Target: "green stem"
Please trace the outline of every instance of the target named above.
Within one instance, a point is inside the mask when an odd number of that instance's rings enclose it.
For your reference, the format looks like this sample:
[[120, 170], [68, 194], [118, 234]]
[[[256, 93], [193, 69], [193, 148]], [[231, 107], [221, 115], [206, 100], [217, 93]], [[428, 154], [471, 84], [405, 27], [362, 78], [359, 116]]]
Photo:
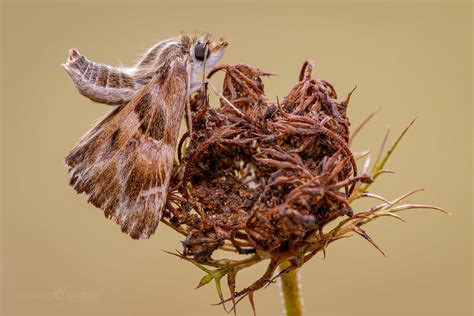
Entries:
[[[283, 296], [285, 306], [286, 316], [302, 316], [303, 312], [302, 293], [299, 284], [298, 276], [300, 272], [297, 270], [292, 271], [281, 276], [281, 292]], [[280, 271], [284, 270], [290, 266], [289, 262], [283, 262], [280, 266]]]

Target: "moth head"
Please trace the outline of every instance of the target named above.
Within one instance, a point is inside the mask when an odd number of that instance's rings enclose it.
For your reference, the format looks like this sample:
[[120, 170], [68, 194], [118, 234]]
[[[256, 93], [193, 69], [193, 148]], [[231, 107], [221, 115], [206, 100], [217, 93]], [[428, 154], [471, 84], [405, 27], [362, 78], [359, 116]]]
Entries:
[[227, 47], [228, 43], [222, 39], [216, 40], [211, 40], [210, 36], [206, 34], [206, 36], [194, 39], [189, 52], [192, 61], [191, 74], [190, 92], [196, 91], [201, 86], [204, 73], [215, 66], [224, 53], [224, 49]]

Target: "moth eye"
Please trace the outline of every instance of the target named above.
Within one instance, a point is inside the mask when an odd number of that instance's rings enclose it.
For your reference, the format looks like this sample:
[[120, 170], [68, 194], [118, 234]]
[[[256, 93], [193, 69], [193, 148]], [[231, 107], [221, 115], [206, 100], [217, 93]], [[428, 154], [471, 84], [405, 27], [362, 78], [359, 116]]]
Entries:
[[[205, 51], [206, 45], [202, 43], [199, 43], [195, 45], [194, 52], [195, 58], [200, 61], [203, 61], [205, 57]], [[208, 58], [210, 54], [210, 50], [208, 47], [207, 49], [207, 56]]]

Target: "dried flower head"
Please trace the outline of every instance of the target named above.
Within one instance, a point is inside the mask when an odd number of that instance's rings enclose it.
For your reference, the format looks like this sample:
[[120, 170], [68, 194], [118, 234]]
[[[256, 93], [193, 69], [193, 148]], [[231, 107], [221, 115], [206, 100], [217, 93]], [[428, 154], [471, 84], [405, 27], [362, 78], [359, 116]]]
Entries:
[[[222, 93], [209, 81], [191, 100], [193, 133], [186, 133], [179, 142], [179, 163], [175, 165], [166, 210], [161, 221], [184, 235], [183, 248], [177, 255], [193, 263], [206, 273], [198, 287], [215, 280], [221, 304], [232, 301], [233, 306], [244, 297], [249, 297], [253, 307], [253, 292], [267, 285], [282, 274], [298, 268], [334, 241], [354, 232], [365, 238], [380, 250], [361, 226], [381, 216], [390, 216], [400, 219], [396, 212], [410, 208], [438, 208], [426, 205], [400, 204], [412, 191], [391, 202], [368, 191], [371, 182], [386, 172], [385, 163], [406, 130], [384, 156], [380, 155], [370, 171], [370, 152], [354, 155], [350, 149], [351, 138], [347, 108], [352, 92], [342, 101], [338, 101], [334, 87], [328, 81], [312, 78], [313, 62], [307, 60], [301, 69], [299, 80], [281, 102], [268, 100], [264, 92], [263, 78], [271, 74], [246, 65], [222, 65], [209, 72], [208, 79], [217, 71], [225, 71]], [[237, 272], [263, 260], [269, 261], [266, 271], [258, 280], [242, 289], [236, 290]], [[358, 198], [374, 198], [382, 202], [366, 211], [355, 212], [349, 204]], [[243, 260], [214, 259], [213, 254], [219, 250], [235, 252], [246, 256]], [[209, 87], [220, 96], [220, 106], [211, 107], [207, 93]], [[230, 295], [225, 299], [221, 287], [221, 280], [226, 276]], [[356, 160], [368, 157], [362, 172], [358, 171]], [[333, 229], [325, 231], [326, 224], [337, 219], [341, 222]], [[276, 273], [278, 265], [289, 262], [286, 269]], [[366, 122], [354, 131], [355, 135]]]

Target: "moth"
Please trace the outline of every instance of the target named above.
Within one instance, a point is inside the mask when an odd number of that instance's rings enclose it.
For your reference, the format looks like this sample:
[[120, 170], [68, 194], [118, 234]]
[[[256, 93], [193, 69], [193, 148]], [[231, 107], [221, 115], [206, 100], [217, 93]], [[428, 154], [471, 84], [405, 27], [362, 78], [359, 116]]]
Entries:
[[181, 121], [189, 104], [189, 96], [201, 87], [206, 69], [212, 68], [223, 55], [227, 43], [222, 39], [215, 41], [208, 35], [200, 37], [183, 35], [178, 37], [164, 40], [151, 47], [132, 68], [115, 67], [90, 61], [75, 49], [71, 49], [66, 63], [62, 65], [81, 94], [93, 101], [110, 105], [115, 107], [92, 128], [66, 156], [65, 163], [69, 170], [71, 186], [79, 193], [85, 193], [88, 197], [88, 202], [103, 210], [106, 217], [112, 219], [120, 226], [122, 231], [128, 234], [134, 239], [145, 239], [150, 237], [156, 229], [162, 215], [166, 202]]

